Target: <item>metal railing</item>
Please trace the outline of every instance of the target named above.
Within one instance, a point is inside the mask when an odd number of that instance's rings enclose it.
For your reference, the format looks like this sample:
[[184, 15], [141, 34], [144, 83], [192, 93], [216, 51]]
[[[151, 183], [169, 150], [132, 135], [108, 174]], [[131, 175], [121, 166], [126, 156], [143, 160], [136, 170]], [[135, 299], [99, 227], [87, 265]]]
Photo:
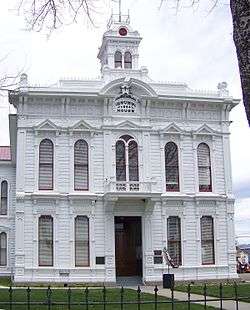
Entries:
[[[181, 300], [176, 299], [174, 289], [170, 289], [169, 299], [160, 294], [157, 286], [152, 287], [152, 294], [147, 289], [147, 295], [142, 291], [139, 285], [136, 290], [122, 288], [89, 288], [87, 287], [82, 289], [78, 288], [56, 288], [52, 289], [51, 287], [45, 288], [11, 288], [0, 289], [1, 293], [4, 289], [6, 293], [0, 295], [0, 308], [12, 310], [17, 309], [37, 310], [42, 309], [49, 309], [47, 310], [60, 309], [70, 310], [77, 309], [95, 309], [95, 306], [99, 306], [96, 309], [108, 310], [109, 308], [125, 310], [123, 308], [129, 309], [132, 305], [139, 310], [143, 310], [144, 305], [151, 305], [150, 309], [157, 310], [162, 305], [168, 305], [165, 309], [178, 310], [178, 305], [185, 305], [187, 310], [192, 310], [192, 304], [200, 304], [200, 309], [208, 309], [210, 302], [219, 302], [215, 309], [224, 309], [223, 301], [232, 301], [235, 309], [240, 310], [240, 302], [245, 301], [250, 302], [250, 291], [248, 297], [239, 295], [238, 289], [238, 285], [234, 282], [233, 289], [234, 294], [230, 297], [223, 296], [223, 286], [221, 283], [218, 288], [218, 296], [214, 297], [208, 296], [208, 287], [205, 283], [203, 287], [203, 293], [199, 299], [191, 298], [193, 293], [190, 283], [186, 288], [186, 298]], [[116, 298], [111, 298], [109, 292], [113, 292], [116, 291]], [[99, 293], [98, 299], [92, 295], [94, 291]], [[62, 291], [61, 300], [58, 299], [58, 291]], [[129, 299], [126, 294], [129, 291], [133, 291]], [[39, 291], [45, 297], [35, 295]], [[78, 291], [78, 296], [74, 295], [74, 291]]]

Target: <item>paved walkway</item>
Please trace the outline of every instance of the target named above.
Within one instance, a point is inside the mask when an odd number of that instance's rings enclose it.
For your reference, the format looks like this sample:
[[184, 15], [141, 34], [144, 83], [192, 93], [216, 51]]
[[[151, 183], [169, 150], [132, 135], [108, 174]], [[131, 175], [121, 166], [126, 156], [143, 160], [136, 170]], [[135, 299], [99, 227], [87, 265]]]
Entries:
[[[236, 310], [236, 302], [227, 300], [223, 302], [223, 309], [228, 310]], [[160, 287], [158, 287], [159, 290], [157, 295], [166, 297], [171, 298], [171, 293], [170, 289], [164, 289]], [[174, 291], [174, 298], [180, 300], [187, 300], [188, 298], [187, 293], [176, 291]], [[220, 302], [218, 301], [209, 301], [209, 299], [213, 299], [215, 297], [207, 297], [207, 306], [211, 306], [217, 308], [221, 307], [220, 306]], [[238, 305], [238, 310], [250, 310], [250, 303], [243, 302], [239, 302]], [[149, 293], [154, 293], [154, 287], [152, 286], [141, 286], [141, 288], [142, 292]], [[191, 294], [191, 300], [202, 300], [205, 298], [201, 295], [195, 294]], [[195, 302], [198, 304], [204, 305], [204, 301], [198, 301], [200, 302]], [[137, 289], [137, 287], [136, 287], [132, 287], [130, 288]]]

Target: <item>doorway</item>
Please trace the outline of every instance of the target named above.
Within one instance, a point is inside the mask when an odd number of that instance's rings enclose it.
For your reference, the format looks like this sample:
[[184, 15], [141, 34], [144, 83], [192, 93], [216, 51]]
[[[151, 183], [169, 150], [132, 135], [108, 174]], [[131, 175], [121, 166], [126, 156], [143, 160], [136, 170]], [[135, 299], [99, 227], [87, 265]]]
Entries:
[[142, 277], [142, 238], [141, 221], [141, 217], [135, 217], [125, 216], [121, 217], [116, 216], [115, 219], [115, 249], [116, 271], [116, 277]]

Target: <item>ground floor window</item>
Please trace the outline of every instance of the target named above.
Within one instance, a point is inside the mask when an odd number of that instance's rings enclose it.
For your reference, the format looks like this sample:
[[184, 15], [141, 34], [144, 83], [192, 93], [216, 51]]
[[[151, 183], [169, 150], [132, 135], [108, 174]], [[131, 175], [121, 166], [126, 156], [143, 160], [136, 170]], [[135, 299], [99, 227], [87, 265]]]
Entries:
[[205, 265], [209, 264], [213, 264], [215, 263], [214, 244], [214, 229], [213, 218], [210, 216], [202, 216], [201, 221], [201, 246], [202, 264]]
[[1, 232], [3, 233], [0, 233], [0, 266], [6, 266], [7, 264], [7, 236], [5, 232]]
[[84, 216], [77, 216], [75, 219], [75, 266], [78, 267], [82, 267], [89, 266], [89, 221], [88, 217]]
[[40, 216], [38, 226], [39, 233], [38, 248], [38, 258], [39, 266], [53, 266], [53, 219], [52, 217], [47, 215], [42, 215], [44, 216]]
[[168, 250], [169, 254], [175, 265], [181, 265], [182, 263], [181, 243], [181, 221], [179, 217], [177, 216], [170, 216], [167, 220], [167, 236]]

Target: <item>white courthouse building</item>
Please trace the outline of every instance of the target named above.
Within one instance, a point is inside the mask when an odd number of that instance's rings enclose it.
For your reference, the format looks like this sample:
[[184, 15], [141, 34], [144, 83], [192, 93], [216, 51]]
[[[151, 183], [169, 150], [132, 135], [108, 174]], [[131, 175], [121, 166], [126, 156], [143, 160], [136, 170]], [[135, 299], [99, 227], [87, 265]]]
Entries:
[[1, 186], [0, 223], [0, 275], [13, 275], [16, 282], [48, 282], [115, 283], [119, 277], [139, 277], [146, 283], [161, 281], [163, 275], [168, 269], [162, 258], [162, 250], [166, 246], [177, 268], [171, 269], [177, 280], [237, 278], [234, 236], [234, 202], [232, 187], [229, 135], [229, 112], [240, 101], [230, 97], [225, 82], [219, 83], [217, 91], [204, 92], [191, 90], [186, 83], [158, 83], [149, 78], [147, 67], [139, 67], [139, 48], [141, 36], [131, 27], [128, 16], [113, 16], [103, 37], [98, 56], [101, 63], [101, 78], [94, 80], [60, 80], [56, 87], [36, 87], [28, 83], [27, 75], [23, 74], [18, 89], [9, 92], [9, 101], [16, 109], [16, 114], [10, 115], [10, 147], [0, 147], [0, 182]]

